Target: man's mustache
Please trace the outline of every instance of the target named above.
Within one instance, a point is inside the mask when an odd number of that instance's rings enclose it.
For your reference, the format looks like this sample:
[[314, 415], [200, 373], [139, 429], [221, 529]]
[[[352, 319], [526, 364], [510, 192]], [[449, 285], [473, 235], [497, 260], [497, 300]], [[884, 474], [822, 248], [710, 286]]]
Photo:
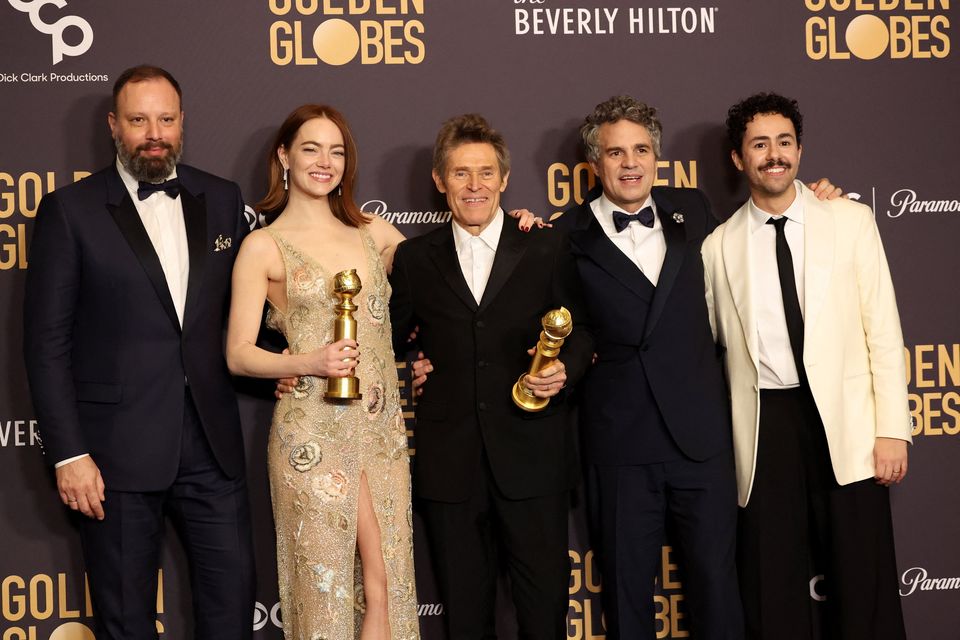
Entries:
[[136, 152], [152, 150], [159, 149], [165, 149], [171, 151], [173, 150], [173, 146], [169, 143], [163, 142], [149, 142], [137, 146], [135, 150]]
[[781, 167], [789, 169], [793, 166], [791, 164], [781, 159], [772, 159], [759, 168], [763, 170], [775, 167]]

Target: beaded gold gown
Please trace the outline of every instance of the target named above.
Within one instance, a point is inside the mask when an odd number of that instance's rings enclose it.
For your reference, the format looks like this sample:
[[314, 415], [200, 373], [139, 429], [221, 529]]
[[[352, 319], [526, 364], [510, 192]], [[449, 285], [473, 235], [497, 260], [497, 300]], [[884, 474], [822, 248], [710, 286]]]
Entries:
[[[355, 375], [359, 376], [362, 400], [332, 402], [324, 398], [326, 379], [310, 376], [302, 377], [294, 393], [285, 395], [276, 405], [268, 445], [269, 476], [276, 531], [280, 599], [285, 640], [343, 640], [359, 637], [364, 605], [360, 557], [356, 547], [359, 481], [365, 473], [381, 535], [381, 548], [386, 570], [390, 629], [393, 640], [419, 639], [413, 559], [409, 461], [406, 430], [399, 402], [398, 382], [392, 349], [388, 305], [391, 288], [369, 232], [361, 226], [367, 271], [359, 295], [354, 298], [361, 355]], [[278, 232], [266, 228], [282, 252], [286, 274], [287, 312], [270, 305], [266, 323], [286, 336], [291, 353], [306, 353], [333, 341], [334, 310], [333, 277], [319, 263], [284, 240]]]

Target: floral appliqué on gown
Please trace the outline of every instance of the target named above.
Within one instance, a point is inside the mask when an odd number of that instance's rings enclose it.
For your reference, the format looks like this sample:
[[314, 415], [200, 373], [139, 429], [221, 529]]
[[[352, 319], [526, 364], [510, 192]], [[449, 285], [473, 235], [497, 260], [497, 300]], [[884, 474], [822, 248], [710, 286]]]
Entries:
[[[356, 549], [359, 484], [362, 472], [366, 476], [381, 534], [381, 549], [386, 569], [390, 628], [393, 640], [415, 640], [419, 638], [413, 559], [410, 475], [406, 429], [399, 402], [398, 382], [392, 349], [388, 306], [390, 286], [369, 231], [360, 227], [366, 259], [366, 277], [355, 301], [361, 357], [356, 371], [363, 399], [336, 403], [325, 399], [326, 379], [309, 376], [302, 377], [294, 393], [285, 395], [275, 408], [268, 446], [269, 476], [276, 529], [279, 585], [285, 640], [345, 640], [359, 637], [364, 605], [360, 557]], [[332, 292], [334, 276], [267, 227], [281, 251], [286, 269], [287, 313], [270, 305], [266, 323], [286, 336], [291, 353], [306, 353], [333, 341], [334, 306], [339, 300]]]

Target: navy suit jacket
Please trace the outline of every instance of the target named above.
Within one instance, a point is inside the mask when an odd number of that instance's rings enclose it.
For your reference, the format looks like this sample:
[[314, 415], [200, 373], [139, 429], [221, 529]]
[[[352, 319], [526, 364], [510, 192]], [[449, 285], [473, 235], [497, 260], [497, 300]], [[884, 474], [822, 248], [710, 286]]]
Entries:
[[543, 314], [562, 305], [571, 310], [574, 326], [561, 351], [570, 387], [578, 381], [590, 362], [593, 347], [574, 264], [570, 256], [566, 235], [554, 230], [539, 230], [524, 235], [510, 218], [506, 218], [488, 282], [478, 305], [461, 272], [450, 224], [402, 243], [397, 250], [390, 279], [393, 291], [390, 306], [395, 349], [398, 354], [410, 347], [406, 342], [412, 328], [419, 325], [418, 344], [434, 365], [417, 405], [416, 454], [414, 461], [414, 490], [420, 497], [443, 502], [466, 501], [476, 487], [477, 477], [485, 456], [498, 487], [511, 500], [557, 494], [576, 484], [578, 469], [569, 394], [561, 391], [541, 413], [527, 413], [513, 405], [511, 389], [531, 363], [527, 350], [537, 344]]
[[598, 359], [584, 380], [580, 417], [586, 462], [603, 465], [647, 464], [685, 457], [699, 462], [731, 448], [730, 410], [721, 357], [713, 339], [706, 306], [701, 243], [717, 223], [704, 196], [700, 190], [654, 187], [652, 191], [668, 248], [656, 288], [606, 236], [588, 203], [602, 194], [599, 187], [589, 194], [585, 202], [565, 212], [554, 224], [570, 232], [571, 249], [577, 263], [592, 324]]
[[159, 260], [114, 164], [79, 182], [50, 193], [40, 203], [30, 249], [24, 308], [24, 348], [29, 382], [46, 455], [50, 464], [84, 453], [91, 454], [110, 490], [153, 491], [169, 487], [177, 473], [187, 384], [216, 460], [230, 478], [243, 474], [244, 457], [238, 407], [222, 349], [233, 261], [247, 228], [238, 185], [185, 165], [177, 166], [189, 252], [189, 276], [182, 330]]

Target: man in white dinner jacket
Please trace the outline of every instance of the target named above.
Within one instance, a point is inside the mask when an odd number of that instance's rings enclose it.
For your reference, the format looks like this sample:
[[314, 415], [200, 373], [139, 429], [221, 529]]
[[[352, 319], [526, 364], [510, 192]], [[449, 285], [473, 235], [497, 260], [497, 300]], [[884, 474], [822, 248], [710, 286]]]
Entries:
[[[905, 638], [898, 588], [888, 487], [901, 481], [907, 472], [907, 445], [911, 437], [901, 328], [891, 278], [873, 214], [867, 206], [843, 199], [820, 202], [796, 178], [801, 154], [802, 118], [795, 101], [773, 94], [757, 94], [730, 108], [727, 123], [733, 162], [749, 181], [751, 198], [703, 242], [707, 303], [714, 334], [723, 349], [730, 392], [739, 501], [738, 568], [748, 639], [810, 640], [819, 621], [826, 638], [900, 640]], [[812, 568], [825, 574], [826, 603], [824, 616], [815, 616], [809, 590]]]

